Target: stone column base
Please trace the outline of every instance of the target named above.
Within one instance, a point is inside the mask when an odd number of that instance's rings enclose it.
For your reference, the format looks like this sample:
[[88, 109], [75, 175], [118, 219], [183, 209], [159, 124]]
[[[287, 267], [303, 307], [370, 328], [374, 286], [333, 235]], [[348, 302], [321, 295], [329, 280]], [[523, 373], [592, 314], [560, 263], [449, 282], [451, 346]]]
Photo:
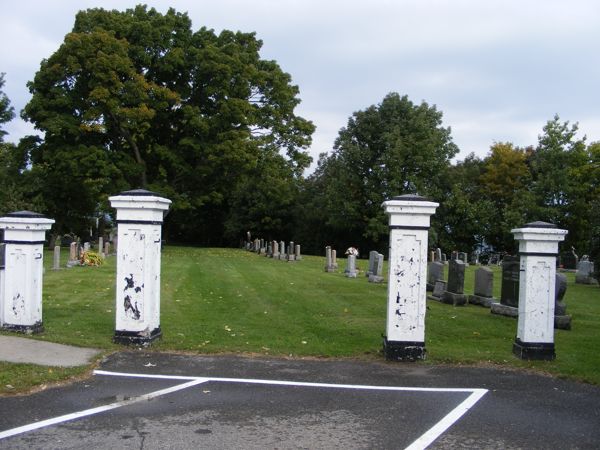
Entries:
[[530, 360], [554, 360], [556, 356], [554, 343], [531, 343], [523, 342], [518, 338], [516, 338], [513, 347], [513, 354], [514, 354], [521, 359]]
[[116, 330], [113, 338], [113, 342], [120, 344], [127, 345], [132, 345], [141, 346], [145, 347], [150, 345], [153, 341], [162, 338], [162, 332], [160, 326], [151, 332], [145, 331], [133, 332], [135, 331]]
[[425, 342], [422, 342], [388, 341], [386, 336], [384, 336], [383, 349], [386, 360], [391, 361], [409, 361], [424, 360], [426, 356]]
[[1, 329], [7, 331], [25, 334], [36, 334], [41, 333], [45, 330], [41, 321], [40, 321], [30, 325], [15, 325], [7, 323], [2, 324]]

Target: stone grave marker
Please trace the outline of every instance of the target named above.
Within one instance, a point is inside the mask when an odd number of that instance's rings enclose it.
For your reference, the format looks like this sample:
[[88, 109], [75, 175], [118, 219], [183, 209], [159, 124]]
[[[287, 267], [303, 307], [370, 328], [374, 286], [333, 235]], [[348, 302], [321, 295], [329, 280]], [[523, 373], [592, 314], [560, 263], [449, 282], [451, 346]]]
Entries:
[[457, 256], [457, 259], [461, 260], [465, 265], [467, 268], [468, 266], [468, 257], [467, 253], [463, 252], [459, 252]]
[[429, 298], [433, 300], [441, 301], [442, 296], [446, 290], [446, 285], [447, 285], [446, 281], [442, 279], [439, 279], [435, 281], [435, 282], [432, 294], [427, 298]]
[[279, 259], [282, 260], [287, 260], [286, 248], [285, 243], [284, 241], [280, 241], [279, 245], [280, 251]]
[[461, 306], [466, 304], [467, 298], [464, 292], [465, 265], [463, 261], [459, 259], [450, 261], [448, 279], [446, 290], [442, 296], [441, 301], [444, 303], [451, 304], [455, 306]]
[[436, 261], [437, 262], [431, 262], [428, 266], [427, 284], [426, 289], [427, 291], [431, 292], [434, 290], [435, 284], [437, 280], [444, 279], [444, 264]]
[[377, 258], [378, 252], [374, 250], [373, 250], [369, 252], [369, 257], [368, 268], [366, 272], [366, 277], [368, 278], [371, 273], [373, 273], [374, 268], [375, 264], [375, 259]]
[[279, 259], [280, 253], [279, 248], [279, 244], [277, 241], [273, 241], [272, 245], [273, 249], [272, 258], [275, 259]]
[[301, 248], [300, 244], [296, 244], [295, 247], [295, 259], [298, 261], [302, 260], [301, 249]]
[[101, 257], [105, 257], [104, 252], [104, 244], [103, 237], [99, 237], [98, 240], [98, 253], [99, 253]]
[[442, 253], [441, 248], [436, 248], [435, 252], [435, 256], [434, 261], [441, 262], [442, 260]]
[[354, 255], [348, 255], [346, 261], [346, 268], [344, 272], [346, 277], [352, 278], [356, 278], [358, 273], [357, 269], [356, 268], [356, 256]]
[[383, 273], [383, 269], [384, 255], [377, 252], [377, 256], [375, 258], [374, 264], [372, 272], [369, 276], [368, 279], [369, 282], [378, 283], [382, 283], [384, 280]]
[[475, 304], [490, 308], [491, 304], [497, 301], [493, 296], [493, 271], [487, 267], [480, 267], [475, 272], [474, 294], [469, 296], [468, 299], [469, 304]]
[[491, 308], [491, 313], [512, 317], [518, 317], [520, 278], [520, 258], [517, 256], [505, 256], [502, 261], [502, 270], [501, 293], [500, 303], [496, 302], [492, 303]]
[[60, 268], [60, 249], [61, 251], [60, 245], [56, 245], [54, 248], [53, 257], [53, 270], [59, 270]]
[[334, 270], [337, 270], [339, 266], [338, 267], [337, 256], [337, 251], [334, 249], [332, 249], [332, 264], [334, 268]]
[[294, 262], [295, 260], [295, 246], [293, 241], [290, 241], [288, 246], [287, 259], [288, 262]]
[[575, 283], [580, 284], [597, 284], [598, 281], [594, 278], [594, 263], [588, 260], [583, 260], [578, 263], [578, 266], [575, 278]]
[[554, 328], [569, 330], [571, 329], [571, 316], [566, 313], [566, 306], [563, 301], [567, 288], [567, 276], [561, 273], [556, 273], [555, 284], [555, 295], [554, 318]]

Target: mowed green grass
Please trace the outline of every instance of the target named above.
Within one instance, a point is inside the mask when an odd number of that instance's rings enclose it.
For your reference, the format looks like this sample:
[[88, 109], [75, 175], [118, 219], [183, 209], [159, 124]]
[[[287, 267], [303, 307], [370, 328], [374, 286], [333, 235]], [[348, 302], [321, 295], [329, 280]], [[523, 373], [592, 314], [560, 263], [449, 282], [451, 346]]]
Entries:
[[[343, 357], [382, 359], [382, 335], [385, 331], [387, 284], [369, 284], [364, 274], [368, 261], [360, 260], [357, 265], [363, 270], [357, 279], [346, 278], [343, 273], [344, 260], [340, 260], [340, 270], [336, 273], [324, 273], [325, 257], [305, 256], [302, 261], [291, 263], [271, 259], [241, 250], [179, 247], [166, 246], [162, 255], [161, 322], [163, 338], [152, 345], [152, 349], [160, 351], [182, 351], [196, 353], [227, 353], [256, 354], [291, 357]], [[455, 307], [427, 300], [426, 335], [427, 360], [417, 364], [489, 364], [532, 369], [600, 385], [600, 359], [596, 356], [600, 343], [600, 287], [574, 284], [574, 274], [567, 274], [569, 284], [565, 299], [568, 313], [574, 318], [572, 331], [556, 330], [555, 339], [557, 360], [549, 362], [525, 362], [511, 355], [517, 324], [516, 319], [493, 315], [485, 308], [474, 305]], [[112, 342], [115, 318], [115, 257], [109, 257], [103, 267], [79, 267], [51, 271], [51, 255], [47, 252], [45, 263], [43, 319], [45, 332], [33, 338], [112, 351], [122, 348]], [[465, 292], [472, 293], [475, 266], [467, 269]], [[495, 292], [500, 297], [500, 269], [495, 267]], [[0, 369], [4, 375], [13, 365], [4, 364]], [[3, 383], [10, 385], [10, 375], [0, 378]], [[41, 383], [38, 372], [31, 385]], [[57, 369], [50, 374], [56, 378]], [[8, 392], [1, 385], [0, 392]]]

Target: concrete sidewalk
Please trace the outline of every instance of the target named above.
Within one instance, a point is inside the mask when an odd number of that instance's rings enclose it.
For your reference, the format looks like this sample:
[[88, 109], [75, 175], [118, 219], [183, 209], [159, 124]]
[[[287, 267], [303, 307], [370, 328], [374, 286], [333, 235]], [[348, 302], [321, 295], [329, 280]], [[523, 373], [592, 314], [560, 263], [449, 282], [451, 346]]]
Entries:
[[40, 365], [51, 366], [73, 367], [88, 364], [90, 360], [100, 353], [100, 350], [94, 349], [77, 347], [47, 342], [21, 337], [17, 337], [0, 335], [0, 361], [16, 363], [28, 363]]

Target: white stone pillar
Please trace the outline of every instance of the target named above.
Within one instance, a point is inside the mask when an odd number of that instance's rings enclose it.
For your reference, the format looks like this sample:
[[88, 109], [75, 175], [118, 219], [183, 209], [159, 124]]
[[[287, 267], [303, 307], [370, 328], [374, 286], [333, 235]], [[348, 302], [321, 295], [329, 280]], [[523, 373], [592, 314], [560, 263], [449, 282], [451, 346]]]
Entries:
[[0, 219], [0, 229], [4, 229], [5, 257], [4, 279], [1, 286], [0, 299], [0, 323], [3, 329], [29, 333], [35, 333], [43, 331], [42, 318], [43, 251], [46, 231], [50, 229], [55, 220], [46, 218], [40, 214], [29, 211], [20, 211], [8, 214]]
[[164, 214], [168, 209], [171, 201], [152, 192], [144, 190], [131, 190], [109, 198], [111, 204], [117, 211], [116, 219], [118, 228], [117, 270], [116, 289], [116, 321], [114, 339], [116, 343], [143, 345], [147, 345], [161, 336], [160, 319], [160, 279], [161, 257], [161, 228]]
[[386, 335], [384, 339], [384, 353], [387, 360], [416, 360], [425, 358], [425, 324], [428, 233], [430, 225], [430, 216], [434, 214], [438, 204], [417, 195], [406, 194], [383, 203], [384, 210], [389, 216], [390, 235], [389, 242], [388, 305], [387, 312]]
[[554, 317], [555, 295], [556, 260], [558, 253], [558, 243], [564, 240], [568, 231], [556, 228], [553, 224], [542, 222], [532, 222], [518, 229], [511, 230], [519, 244], [520, 266], [520, 276], [517, 335], [513, 347], [513, 353], [522, 359], [532, 359], [551, 360], [555, 358], [554, 339]]

